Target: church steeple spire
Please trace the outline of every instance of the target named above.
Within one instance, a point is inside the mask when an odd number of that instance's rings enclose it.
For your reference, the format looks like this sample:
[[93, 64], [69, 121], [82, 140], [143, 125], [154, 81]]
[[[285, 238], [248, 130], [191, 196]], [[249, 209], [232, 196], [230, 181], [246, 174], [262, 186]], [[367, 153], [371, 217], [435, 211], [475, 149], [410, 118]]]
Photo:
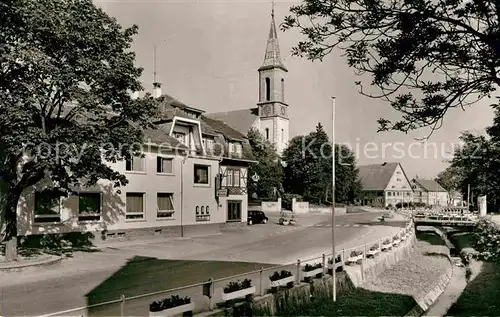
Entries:
[[274, 0], [272, 2], [271, 21], [270, 30], [267, 42], [266, 50], [264, 60], [262, 65], [259, 69], [259, 71], [267, 69], [280, 68], [287, 72], [288, 71], [284, 65], [281, 60], [279, 45], [276, 26], [275, 22], [274, 7]]

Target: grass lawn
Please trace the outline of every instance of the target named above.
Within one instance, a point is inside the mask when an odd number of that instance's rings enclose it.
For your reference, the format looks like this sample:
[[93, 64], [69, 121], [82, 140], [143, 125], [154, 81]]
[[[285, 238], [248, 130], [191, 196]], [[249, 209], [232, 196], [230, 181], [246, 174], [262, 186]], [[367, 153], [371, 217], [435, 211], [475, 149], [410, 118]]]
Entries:
[[352, 291], [338, 294], [336, 303], [334, 304], [331, 298], [319, 298], [307, 305], [299, 308], [291, 308], [282, 312], [278, 312], [278, 316], [403, 316], [409, 312], [416, 304], [411, 296], [376, 292], [372, 292], [364, 289], [359, 288]]
[[257, 270], [261, 267], [270, 267], [273, 265], [257, 263], [212, 261], [199, 261], [169, 260], [137, 256], [129, 261], [119, 270], [87, 294], [89, 304], [94, 304], [117, 299], [123, 294], [127, 297], [186, 286], [206, 281], [210, 278], [216, 279], [229, 276]]
[[477, 277], [468, 284], [456, 303], [452, 305], [447, 314], [451, 316], [500, 316], [500, 263], [495, 263], [485, 262], [481, 271]]

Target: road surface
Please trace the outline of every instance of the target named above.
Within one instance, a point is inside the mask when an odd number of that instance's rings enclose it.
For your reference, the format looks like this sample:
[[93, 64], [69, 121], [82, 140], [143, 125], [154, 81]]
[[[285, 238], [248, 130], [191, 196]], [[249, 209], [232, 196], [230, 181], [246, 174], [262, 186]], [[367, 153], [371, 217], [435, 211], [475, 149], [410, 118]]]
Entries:
[[[36, 316], [66, 310], [86, 305], [84, 295], [112, 275], [129, 259], [136, 255], [170, 259], [212, 260], [227, 261], [244, 261], [282, 264], [295, 262], [299, 258], [303, 259], [318, 256], [324, 253], [331, 253], [331, 214], [299, 215], [297, 227], [287, 226], [280, 226], [276, 223], [279, 216], [270, 214], [270, 220], [268, 224], [250, 226], [246, 228], [226, 230], [223, 234], [203, 237], [130, 242], [106, 248], [102, 252], [88, 253], [75, 253], [73, 258], [63, 260], [59, 267], [45, 268], [38, 268], [36, 272], [0, 273], [0, 316]], [[348, 245], [352, 246], [361, 244], [366, 240], [372, 241], [374, 237], [388, 235], [395, 231], [400, 224], [391, 224], [381, 227], [375, 220], [379, 213], [361, 213], [335, 216], [338, 227], [334, 228], [338, 247]]]

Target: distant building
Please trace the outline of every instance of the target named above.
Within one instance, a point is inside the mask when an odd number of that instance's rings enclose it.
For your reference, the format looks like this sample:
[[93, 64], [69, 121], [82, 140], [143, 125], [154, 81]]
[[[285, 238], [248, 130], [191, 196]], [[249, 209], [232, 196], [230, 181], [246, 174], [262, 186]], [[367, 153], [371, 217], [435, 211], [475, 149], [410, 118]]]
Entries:
[[414, 193], [414, 201], [417, 202], [424, 203], [430, 206], [448, 206], [450, 201], [448, 192], [438, 183], [434, 180], [430, 179], [413, 178], [411, 182]]
[[273, 11], [271, 15], [271, 24], [263, 64], [258, 70], [259, 84], [259, 101], [256, 107], [217, 113], [206, 114], [207, 117], [219, 120], [223, 122], [244, 135], [246, 135], [251, 128], [255, 128], [260, 131], [264, 138], [275, 144], [280, 155], [286, 147], [289, 140], [289, 106], [285, 99], [285, 78], [288, 71], [281, 59], [277, 31]]
[[413, 191], [409, 181], [400, 163], [396, 162], [389, 163], [385, 162], [381, 164], [362, 165], [358, 167], [360, 179], [362, 184], [362, 193], [359, 202], [362, 205], [386, 207], [389, 206], [394, 206], [398, 203], [409, 202], [413, 201]]

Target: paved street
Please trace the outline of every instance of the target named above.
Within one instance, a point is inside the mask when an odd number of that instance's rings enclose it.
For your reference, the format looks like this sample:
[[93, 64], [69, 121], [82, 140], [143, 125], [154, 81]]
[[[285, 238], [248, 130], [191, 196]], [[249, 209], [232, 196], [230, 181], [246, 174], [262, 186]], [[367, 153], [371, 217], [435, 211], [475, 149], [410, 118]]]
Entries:
[[[331, 253], [331, 214], [297, 215], [298, 225], [284, 227], [276, 224], [279, 215], [269, 214], [270, 220], [267, 224], [250, 226], [243, 229], [230, 229], [219, 235], [182, 239], [171, 239], [123, 243], [108, 247], [99, 252], [89, 253], [77, 253], [71, 258], [63, 260], [59, 267], [40, 269], [36, 272], [4, 273], [0, 277], [2, 281], [0, 315], [4, 316], [23, 315], [39, 315], [73, 308], [85, 305], [84, 295], [115, 272], [129, 259], [136, 255], [170, 259], [178, 259], [261, 262], [278, 264], [295, 262], [299, 258], [303, 259], [319, 256], [323, 253]], [[337, 248], [355, 246], [391, 234], [404, 222], [390, 223], [382, 226], [374, 220], [380, 213], [336, 215], [336, 221], [339, 226], [335, 228]]]

